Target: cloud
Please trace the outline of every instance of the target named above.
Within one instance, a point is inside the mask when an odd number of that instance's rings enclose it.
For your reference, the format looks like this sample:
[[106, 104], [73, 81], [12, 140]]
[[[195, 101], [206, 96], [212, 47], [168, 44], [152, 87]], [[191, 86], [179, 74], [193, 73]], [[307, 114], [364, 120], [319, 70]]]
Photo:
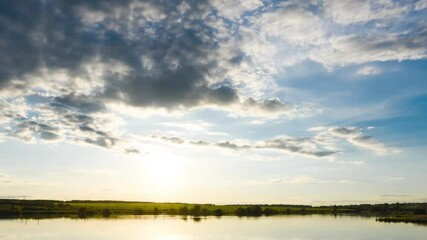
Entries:
[[[160, 140], [177, 144], [191, 144], [201, 146], [213, 146], [232, 150], [236, 151], [253, 149], [268, 150], [273, 150], [283, 152], [287, 154], [313, 158], [322, 158], [331, 159], [337, 154], [341, 152], [338, 147], [339, 140], [344, 139], [355, 146], [373, 151], [378, 154], [382, 155], [399, 153], [401, 151], [395, 148], [388, 147], [373, 137], [368, 135], [364, 135], [361, 128], [355, 127], [323, 127], [321, 126], [308, 129], [309, 132], [317, 132], [314, 136], [308, 137], [300, 137], [280, 136], [276, 138], [252, 142], [247, 140], [243, 140], [211, 142], [201, 140], [197, 141], [187, 140], [181, 137], [153, 136], [152, 137]], [[351, 162], [343, 162], [348, 164], [361, 165], [365, 163], [362, 161], [355, 161]]]
[[165, 122], [159, 123], [159, 125], [175, 129], [185, 130], [185, 132], [196, 132], [200, 134], [203, 134], [217, 136], [228, 136], [229, 134], [224, 132], [216, 131], [211, 131], [212, 126], [214, 125], [205, 121], [197, 120], [193, 120], [195, 121], [189, 121], [177, 122], [179, 121], [171, 122]]
[[107, 110], [105, 106], [101, 101], [90, 96], [87, 96], [83, 95], [77, 96], [73, 94], [53, 98], [54, 103], [52, 104], [58, 104], [54, 107], [58, 107], [62, 106], [77, 110], [83, 113], [100, 112], [106, 112]]
[[229, 148], [227, 149], [237, 150], [251, 148], [251, 146], [247, 145], [241, 145], [234, 143], [228, 142], [230, 141], [224, 141], [226, 142], [222, 142], [216, 143], [216, 146], [223, 148]]
[[319, 149], [319, 145], [314, 141], [310, 138], [294, 138], [286, 136], [272, 140], [260, 141], [256, 147], [257, 148], [273, 149], [282, 150], [292, 154], [298, 154], [304, 156], [321, 158], [322, 157], [330, 157], [336, 154], [336, 151], [324, 150]]
[[0, 115], [3, 120], [1, 126], [3, 126], [4, 136], [18, 139], [28, 143], [36, 143], [40, 140], [44, 142], [61, 141], [73, 144], [81, 144], [95, 146], [127, 153], [137, 153], [139, 150], [132, 148], [127, 141], [122, 138], [122, 134], [117, 129], [117, 120], [100, 105], [98, 101], [93, 101], [83, 96], [79, 98], [64, 98], [37, 96], [33, 96], [32, 100], [28, 102], [22, 101], [3, 102], [2, 106], [4, 110]]
[[404, 177], [388, 177], [390, 178], [386, 178], [385, 181], [390, 182], [402, 182], [406, 180], [406, 178]]
[[[5, 4], [4, 9], [15, 14], [6, 16], [2, 21], [4, 35], [8, 36], [1, 45], [4, 65], [0, 70], [2, 86], [10, 88], [20, 89], [33, 85], [45, 88], [57, 95], [57, 102], [78, 108], [82, 111], [97, 111], [105, 108], [104, 104], [119, 102], [135, 107], [151, 107], [171, 109], [179, 109], [205, 105], [226, 106], [240, 103], [238, 91], [234, 86], [227, 84], [218, 72], [228, 67], [219, 65], [227, 62], [222, 58], [235, 57], [221, 55], [215, 30], [200, 22], [211, 21], [213, 16], [207, 1], [201, 1], [164, 4], [157, 1], [123, 1], [119, 3], [96, 1], [92, 3], [59, 1], [43, 3], [36, 1], [31, 4], [19, 4], [13, 1]], [[65, 85], [59, 85], [52, 89], [40, 83], [39, 75], [61, 72], [60, 80], [65, 81]], [[86, 102], [81, 97], [79, 84], [73, 84], [74, 79], [80, 79], [93, 89], [88, 89], [92, 99]], [[102, 65], [101, 69], [87, 69], [87, 65]], [[56, 86], [57, 79], [50, 79]], [[69, 27], [67, 23], [73, 21], [73, 26]], [[41, 4], [44, 7], [33, 7]]]
[[[33, 87], [47, 88], [62, 97], [82, 91], [82, 87], [106, 104], [118, 102], [137, 107], [151, 107], [175, 109], [204, 106], [209, 104], [226, 107], [231, 104], [242, 102], [250, 96], [260, 101], [272, 96], [269, 92], [276, 90], [274, 75], [285, 67], [309, 59], [330, 66], [376, 61], [400, 60], [425, 58], [425, 23], [409, 18], [410, 24], [403, 21], [395, 21], [391, 27], [389, 20], [404, 17], [407, 12], [423, 10], [424, 2], [411, 3], [391, 1], [289, 1], [277, 4], [257, 0], [247, 1], [176, 1], [172, 3], [163, 1], [123, 1], [117, 2], [96, 0], [89, 3], [82, 1], [34, 1], [30, 3], [6, 2], [1, 9], [14, 14], [5, 14], [0, 22], [2, 35], [6, 36], [0, 45], [3, 63], [0, 69], [0, 89], [27, 91]], [[386, 27], [367, 25], [373, 20], [379, 21]], [[348, 24], [366, 24], [366, 27], [352, 28]], [[331, 19], [340, 26], [330, 23]]]
[[367, 67], [360, 68], [357, 72], [357, 74], [362, 75], [374, 75], [378, 74], [382, 72], [380, 68], [373, 66], [365, 66]]
[[169, 137], [163, 136], [161, 137], [160, 138], [160, 139], [166, 141], [171, 142], [177, 144], [182, 144], [186, 141], [184, 139], [177, 137]]
[[[154, 0], [140, 1], [129, 0], [119, 1], [48, 1], [36, 0], [30, 2], [8, 1], [1, 4], [0, 34], [4, 36], [0, 41], [0, 84], [1, 102], [0, 123], [5, 135], [28, 142], [47, 141], [64, 141], [135, 153], [140, 151], [129, 146], [116, 121], [123, 109], [158, 112], [162, 110], [168, 113], [193, 109], [208, 108], [226, 111], [230, 117], [258, 117], [262, 119], [274, 119], [313, 116], [321, 111], [316, 104], [286, 102], [276, 97], [281, 89], [277, 76], [288, 67], [306, 60], [314, 61], [329, 68], [375, 61], [426, 59], [427, 24], [418, 17], [407, 18], [407, 11], [423, 11], [426, 2], [366, 1], [289, 1], [281, 3], [257, 0], [209, 1], [158, 1]], [[355, 145], [379, 152], [389, 152], [388, 148], [373, 138], [356, 132], [351, 137], [333, 130], [325, 134], [299, 142], [294, 138], [279, 138], [259, 142], [251, 147], [274, 149], [307, 156], [320, 157], [333, 156], [336, 152], [322, 147], [332, 145], [338, 135]], [[216, 146], [240, 149], [244, 146], [230, 141], [211, 143]], [[376, 74], [378, 70], [366, 68], [360, 70], [360, 74]], [[191, 124], [172, 126], [188, 130]], [[194, 144], [207, 145], [202, 141], [194, 141]], [[162, 139], [179, 143], [178, 139]]]
[[336, 137], [342, 138], [346, 140], [350, 143], [356, 146], [374, 151], [376, 153], [381, 155], [399, 153], [400, 151], [399, 149], [388, 147], [384, 144], [380, 142], [372, 136], [363, 134], [362, 129], [357, 127], [315, 127], [308, 130], [310, 131], [319, 132], [316, 137], [318, 139], [321, 141], [324, 140], [327, 142], [334, 144], [336, 141]]
[[321, 144], [317, 143], [315, 139], [309, 138], [296, 138], [285, 136], [278, 138], [270, 140], [266, 140], [254, 142], [246, 141], [229, 141], [209, 142], [200, 140], [198, 141], [190, 141], [180, 137], [152, 136], [153, 138], [172, 143], [177, 144], [191, 144], [201, 146], [210, 146], [222, 148], [236, 151], [253, 149], [270, 150], [275, 150], [287, 153], [301, 156], [305, 157], [316, 158], [329, 158], [334, 156], [337, 152], [332, 150], [323, 149]]
[[[112, 148], [122, 143], [118, 135], [104, 130], [108, 124], [104, 117], [113, 117], [119, 106], [147, 109], [186, 110], [198, 107], [213, 107], [241, 115], [272, 117], [276, 118], [293, 114], [298, 111], [276, 98], [265, 98], [245, 96], [235, 80], [230, 78], [228, 73], [239, 68], [240, 58], [244, 55], [241, 50], [231, 51], [236, 46], [228, 45], [221, 32], [211, 26], [225, 23], [212, 11], [214, 7], [219, 15], [228, 16], [223, 4], [204, 1], [180, 1], [166, 4], [162, 1], [95, 1], [90, 3], [82, 1], [73, 2], [63, 1], [34, 1], [30, 3], [10, 2], [2, 4], [2, 11], [10, 13], [0, 19], [1, 33], [4, 37], [1, 42], [0, 90], [3, 100], [9, 102], [22, 97], [22, 111], [9, 111], [0, 113], [0, 124], [9, 129], [8, 135], [30, 142], [35, 142], [35, 135], [46, 141], [55, 141], [63, 139], [106, 148]], [[262, 1], [245, 2], [233, 4], [244, 8], [239, 14], [262, 6]], [[30, 120], [32, 115], [39, 115], [37, 121]], [[53, 128], [46, 131], [42, 124]]]
[[233, 20], [237, 20], [242, 17], [242, 14], [248, 11], [251, 11], [263, 6], [263, 2], [260, 0], [211, 0], [210, 2], [214, 8], [218, 11], [218, 14], [226, 18]]
[[380, 198], [407, 198], [412, 196], [413, 195], [399, 194], [383, 194], [385, 195], [380, 195]]
[[25, 195], [0, 195], [0, 199], [25, 199], [30, 198], [33, 196]]
[[316, 50], [311, 53], [311, 59], [328, 67], [333, 66], [342, 66], [352, 64], [356, 64], [377, 61], [387, 61], [396, 60], [400, 61], [407, 60], [414, 60], [426, 58], [427, 54], [427, 49], [423, 43], [427, 40], [427, 32], [424, 26], [419, 26], [419, 29], [415, 28], [410, 31], [406, 31], [385, 33], [375, 33], [365, 34], [361, 33], [344, 35], [340, 36], [332, 37], [328, 40], [329, 44], [324, 48]]
[[427, 8], [427, 1], [425, 0], [420, 0], [416, 2], [415, 7], [414, 9], [418, 11], [422, 10], [426, 8]]
[[387, 148], [384, 144], [379, 142], [374, 138], [372, 136], [363, 135], [359, 136], [358, 136], [348, 139], [349, 142], [355, 145], [363, 148], [370, 149], [374, 151], [379, 154], [385, 154], [389, 152], [396, 153], [400, 152], [399, 151], [395, 149], [391, 149]]
[[367, 0], [354, 1], [350, 0], [343, 0], [339, 1], [329, 0], [324, 0], [324, 6], [326, 11], [332, 18], [335, 22], [343, 25], [361, 23], [370, 21], [375, 20], [383, 20], [396, 19], [411, 9], [411, 4], [390, 0], [381, 1]]
[[354, 127], [332, 127], [334, 128], [330, 128], [329, 130], [332, 134], [337, 135], [343, 137], [348, 137], [357, 136], [360, 134], [361, 130], [360, 128]]
[[260, 15], [248, 17], [249, 24], [240, 27], [243, 41], [242, 48], [248, 60], [248, 64], [263, 71], [266, 75], [273, 76], [278, 72], [285, 71], [287, 67], [309, 60], [319, 63], [331, 70], [337, 67], [353, 64], [367, 63], [376, 61], [409, 60], [425, 59], [427, 50], [425, 44], [426, 38], [425, 23], [418, 14], [412, 14], [414, 10], [419, 11], [423, 9], [421, 2], [414, 3], [388, 0], [382, 1], [361, 0], [357, 1], [326, 1], [303, 1], [299, 3], [294, 1], [288, 1], [277, 6], [269, 8]]
[[312, 176], [303, 175], [301, 176], [290, 178], [291, 177], [285, 178], [283, 178], [275, 179], [271, 181], [272, 183], [281, 184], [334, 184], [338, 183], [341, 184], [350, 183], [354, 182], [346, 179], [323, 179]]

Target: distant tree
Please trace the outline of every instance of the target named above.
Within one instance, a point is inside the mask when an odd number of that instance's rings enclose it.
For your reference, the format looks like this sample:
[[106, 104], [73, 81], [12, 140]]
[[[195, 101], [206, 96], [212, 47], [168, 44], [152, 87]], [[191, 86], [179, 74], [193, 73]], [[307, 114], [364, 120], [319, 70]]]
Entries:
[[269, 216], [277, 214], [277, 211], [275, 209], [269, 208], [265, 208], [263, 212], [265, 214], [263, 215]]
[[306, 214], [306, 209], [305, 208], [301, 208], [300, 213], [301, 214], [303, 215]]
[[422, 215], [426, 214], [426, 209], [421, 208], [417, 208], [413, 210], [413, 214], [416, 215]]
[[80, 207], [78, 210], [78, 217], [81, 218], [86, 218], [87, 216], [87, 209], [84, 207]]
[[144, 213], [143, 209], [141, 208], [135, 208], [134, 210], [134, 214], [137, 215], [143, 215]]
[[217, 216], [222, 216], [224, 214], [222, 210], [223, 209], [218, 209], [214, 210], [214, 215]]
[[389, 205], [390, 204], [387, 203], [383, 204], [382, 208], [382, 212], [385, 213], [389, 212]]
[[171, 215], [175, 215], [179, 212], [174, 208], [170, 208], [168, 211], [168, 214]]
[[334, 204], [332, 210], [333, 214], [337, 214], [337, 206], [335, 205]]
[[287, 208], [285, 212], [287, 212], [285, 213], [289, 215], [291, 213], [291, 209]]
[[185, 206], [180, 208], [179, 207], [178, 213], [181, 215], [188, 215], [189, 211], [187, 206]]
[[190, 209], [190, 215], [195, 216], [200, 216], [201, 214], [201, 209], [200, 205], [194, 205], [193, 208]]
[[15, 206], [13, 205], [9, 208], [0, 208], [0, 217], [18, 217], [22, 216], [22, 210], [20, 206]]
[[246, 214], [246, 209], [242, 207], [238, 207], [240, 208], [236, 209], [235, 214], [238, 216], [245, 216]]
[[246, 215], [251, 216], [261, 216], [262, 214], [262, 208], [260, 206], [256, 205], [254, 206], [250, 206], [246, 208]]
[[382, 211], [383, 207], [381, 206], [373, 206], [371, 211], [375, 213], [383, 212]]
[[110, 217], [110, 216], [112, 213], [110, 209], [103, 209], [101, 213], [103, 217]]
[[206, 216], [211, 215], [211, 213], [208, 208], [202, 208], [201, 213], [202, 216]]
[[395, 207], [396, 215], [399, 216], [400, 207], [400, 203], [398, 201], [395, 205]]
[[159, 210], [156, 206], [153, 211], [154, 216], [155, 215], [158, 215], [159, 214]]

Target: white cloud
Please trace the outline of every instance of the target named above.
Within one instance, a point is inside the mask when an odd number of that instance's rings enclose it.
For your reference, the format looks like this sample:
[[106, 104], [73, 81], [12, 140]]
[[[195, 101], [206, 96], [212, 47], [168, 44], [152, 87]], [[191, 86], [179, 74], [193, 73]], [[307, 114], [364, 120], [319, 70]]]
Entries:
[[375, 66], [365, 66], [367, 67], [360, 68], [357, 72], [357, 74], [362, 75], [373, 75], [380, 74], [382, 72], [381, 69]]
[[276, 179], [272, 180], [272, 183], [289, 184], [343, 184], [352, 183], [354, 182], [346, 179], [325, 179], [314, 177], [315, 176], [302, 175], [302, 176], [283, 178]]
[[415, 7], [414, 9], [418, 11], [422, 10], [426, 8], [427, 8], [427, 0], [420, 0], [416, 2]]
[[310, 58], [315, 61], [321, 63], [327, 67], [340, 66], [378, 61], [386, 61], [397, 60], [401, 61], [406, 60], [413, 60], [422, 59], [427, 57], [427, 49], [423, 43], [427, 40], [427, 31], [413, 33], [411, 37], [407, 32], [391, 33], [386, 33], [365, 35], [355, 34], [344, 35], [328, 38], [329, 44], [310, 53]]
[[388, 147], [384, 144], [378, 141], [378, 140], [371, 136], [363, 134], [362, 129], [357, 127], [328, 127], [330, 128], [322, 127], [315, 127], [308, 130], [312, 131], [316, 131], [320, 133], [315, 137], [322, 142], [333, 144], [337, 143], [336, 137], [342, 138], [346, 140], [350, 143], [354, 145], [362, 148], [371, 150], [380, 155], [400, 153], [399, 149]]
[[247, 11], [255, 10], [263, 5], [263, 2], [260, 0], [210, 0], [210, 2], [214, 8], [218, 11], [218, 14], [232, 20], [237, 20], [243, 16], [241, 15]]
[[[243, 41], [241, 49], [250, 60], [251, 68], [259, 68], [268, 75], [272, 76], [281, 71], [285, 71], [287, 67], [308, 60], [317, 62], [329, 69], [352, 64], [366, 63], [375, 61], [410, 60], [423, 59], [427, 57], [426, 41], [425, 22], [414, 19], [409, 19], [410, 23], [403, 21], [405, 15], [412, 7], [412, 3], [402, 3], [388, 0], [380, 1], [352, 1], [327, 1], [322, 5], [315, 2], [310, 4], [324, 11], [313, 12], [306, 5], [291, 3], [283, 4], [278, 9], [274, 9], [260, 15], [251, 17], [249, 26], [240, 26], [240, 32]], [[343, 25], [337, 26], [329, 21], [329, 15], [337, 22]], [[347, 24], [359, 24], [364, 27], [354, 28]], [[379, 20], [375, 25], [367, 23], [372, 20]]]
[[352, 0], [342, 0], [338, 1], [334, 0], [325, 0], [324, 2], [325, 12], [331, 15], [332, 19], [336, 22], [340, 24], [351, 24], [367, 22], [367, 21], [381, 19], [381, 20], [388, 19], [394, 19], [399, 18], [403, 14], [410, 10], [411, 5], [391, 0], [383, 0], [379, 1], [373, 0], [360, 0], [356, 1]]
[[73, 144], [81, 144], [100, 147], [127, 153], [135, 153], [139, 150], [134, 149], [122, 138], [122, 134], [118, 129], [120, 122], [116, 115], [106, 112], [105, 106], [97, 100], [87, 96], [81, 96], [77, 98], [72, 95], [61, 97], [47, 97], [40, 95], [29, 95], [34, 99], [21, 101], [19, 99], [11, 99], [10, 102], [6, 101], [0, 102], [3, 111], [0, 113], [1, 125], [4, 129], [4, 136], [18, 139], [27, 143], [50, 142], [65, 142]]
[[180, 122], [164, 122], [159, 124], [161, 125], [171, 127], [180, 128], [189, 131], [206, 131], [207, 128], [212, 126], [213, 125], [209, 123], [204, 121], [198, 120], [194, 121]]
[[[348, 143], [361, 148], [371, 150], [380, 155], [401, 153], [399, 149], [386, 146], [370, 135], [366, 135], [362, 132], [362, 128], [354, 127], [328, 127], [320, 126], [308, 129], [309, 132], [315, 132], [316, 134], [310, 137], [301, 137], [281, 136], [271, 139], [260, 140], [255, 142], [248, 140], [231, 140], [214, 142], [199, 140], [192, 141], [180, 137], [156, 136], [152, 137], [168, 142], [178, 144], [189, 144], [203, 146], [219, 147], [234, 150], [247, 150], [251, 149], [268, 150], [283, 152], [289, 155], [295, 155], [312, 158], [321, 158], [333, 160], [337, 153], [346, 152], [338, 147], [341, 139], [345, 139]], [[363, 165], [364, 161], [351, 161], [349, 162], [341, 162], [356, 165]]]
[[[315, 61], [329, 68], [378, 61], [421, 59], [427, 57], [426, 46], [427, 36], [425, 22], [410, 18], [399, 20], [411, 5], [393, 1], [324, 1], [289, 1], [275, 5], [259, 0], [247, 1], [239, 0], [229, 1], [220, 0], [208, 2], [196, 1], [177, 4], [160, 4], [155, 1], [109, 4], [96, 3], [90, 8], [82, 3], [76, 3], [65, 12], [67, 18], [79, 23], [66, 37], [62, 31], [67, 24], [60, 21], [48, 21], [56, 18], [52, 12], [24, 11], [16, 24], [23, 26], [18, 35], [28, 41], [14, 41], [13, 37], [4, 39], [1, 44], [4, 65], [0, 82], [2, 97], [15, 107], [2, 107], [0, 122], [9, 135], [29, 142], [56, 140], [105, 147], [124, 147], [123, 135], [116, 121], [121, 112], [145, 115], [151, 113], [184, 114], [190, 110], [207, 108], [225, 111], [231, 117], [257, 118], [252, 123], [261, 124], [267, 119], [295, 118], [309, 117], [322, 112], [322, 107], [313, 103], [289, 103], [275, 97], [280, 89], [278, 75], [289, 66], [308, 60]], [[337, 137], [345, 138], [354, 145], [384, 153], [391, 150], [372, 137], [362, 134], [360, 129], [328, 129], [298, 146], [293, 138], [268, 140], [263, 143], [265, 148], [279, 148], [284, 151], [316, 156], [320, 154], [333, 155], [335, 149], [322, 149], [336, 145]], [[211, 127], [202, 122], [169, 123], [165, 127], [204, 132]], [[44, 14], [46, 29], [34, 29], [28, 19], [37, 19], [24, 14]], [[364, 75], [381, 73], [379, 68], [368, 65], [357, 72]], [[415, 3], [415, 10], [423, 9], [425, 1]], [[372, 20], [381, 22], [382, 26], [365, 24]], [[9, 7], [18, 9], [25, 7], [12, 2]], [[52, 8], [67, 7], [50, 2]], [[213, 130], [210, 134], [226, 135]], [[393, 26], [388, 25], [390, 19], [394, 20]], [[347, 26], [360, 23], [359, 27]], [[345, 131], [353, 131], [350, 137]], [[259, 9], [252, 14], [243, 14]]]
[[406, 178], [404, 177], [388, 177], [390, 178], [386, 178], [385, 181], [390, 182], [402, 182], [406, 180]]
[[216, 136], [229, 136], [229, 134], [224, 132], [210, 130], [213, 126], [213, 124], [204, 121], [198, 120], [194, 120], [196, 121], [187, 121], [181, 122], [177, 121], [173, 122], [165, 122], [158, 124], [160, 125], [171, 128], [176, 128], [181, 129], [187, 131], [184, 133], [194, 132], [196, 133], [209, 135]]

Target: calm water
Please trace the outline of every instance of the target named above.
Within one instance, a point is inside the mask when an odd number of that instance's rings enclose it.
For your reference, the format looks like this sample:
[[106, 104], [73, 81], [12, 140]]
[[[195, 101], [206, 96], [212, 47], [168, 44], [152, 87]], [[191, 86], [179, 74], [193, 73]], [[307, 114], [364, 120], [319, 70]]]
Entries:
[[258, 240], [283, 239], [297, 240], [316, 239], [328, 240], [361, 239], [409, 239], [413, 240], [422, 239], [427, 239], [427, 226], [401, 223], [384, 223], [376, 222], [374, 218], [319, 216], [313, 216], [284, 216], [253, 218], [223, 217], [219, 218], [211, 217], [196, 221], [190, 218], [184, 220], [178, 217], [148, 216], [137, 218], [133, 217], [116, 219], [90, 219], [86, 220], [66, 219], [20, 220], [0, 220], [0, 239], [23, 239], [42, 240], [59, 239], [63, 240], [90, 239], [121, 239], [177, 240], [196, 239], [229, 240], [246, 239]]

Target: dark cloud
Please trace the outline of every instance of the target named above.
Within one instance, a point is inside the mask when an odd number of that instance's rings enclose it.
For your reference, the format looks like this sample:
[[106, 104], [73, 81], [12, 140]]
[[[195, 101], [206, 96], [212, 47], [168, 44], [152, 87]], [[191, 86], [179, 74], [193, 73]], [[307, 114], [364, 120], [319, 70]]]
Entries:
[[[18, 111], [12, 106], [3, 107], [8, 102], [1, 103], [0, 122], [7, 136], [30, 142], [63, 140], [67, 142], [87, 144], [109, 149], [117, 149], [129, 153], [137, 153], [137, 149], [124, 147], [126, 141], [109, 126], [109, 120], [100, 115], [108, 115], [111, 106], [125, 106], [173, 109], [186, 109], [199, 106], [227, 106], [231, 110], [244, 110], [247, 114], [253, 109], [270, 112], [281, 111], [286, 107], [277, 99], [260, 101], [250, 98], [244, 103], [240, 102], [239, 92], [227, 76], [226, 70], [239, 64], [244, 54], [240, 50], [221, 52], [220, 42], [225, 39], [213, 26], [218, 19], [208, 1], [126, 0], [122, 1], [102, 0], [85, 1], [47, 0], [33, 0], [0, 1], [0, 91], [7, 102], [22, 96], [25, 100], [16, 104], [23, 108]], [[164, 138], [163, 140], [178, 143], [185, 142], [177, 138]], [[218, 146], [227, 147], [233, 146], [223, 143]], [[200, 141], [192, 144], [207, 145]]]
[[[126, 144], [126, 142], [121, 135], [116, 133], [114, 128], [109, 126], [112, 116], [107, 113], [104, 113], [104, 109], [103, 105], [91, 104], [94, 102], [87, 102], [87, 99], [81, 98], [79, 99], [67, 98], [62, 99], [58, 104], [58, 98], [50, 98], [48, 97], [43, 100], [44, 104], [39, 103], [32, 105], [31, 117], [19, 114], [12, 106], [2, 104], [6, 111], [0, 114], [0, 119], [6, 127], [3, 130], [6, 136], [19, 139], [26, 142], [35, 142], [39, 139], [46, 141], [53, 141], [64, 140], [65, 142], [81, 144], [83, 143], [108, 149], [114, 149], [126, 153], [139, 153], [139, 149], [129, 148]], [[104, 117], [100, 116], [94, 117], [89, 114], [101, 114], [107, 115]]]
[[77, 96], [73, 94], [63, 96], [59, 97], [55, 97], [54, 100], [55, 102], [51, 104], [55, 104], [57, 103], [61, 104], [56, 107], [61, 107], [65, 106], [66, 107], [75, 109], [83, 113], [100, 112], [105, 112], [106, 108], [104, 104], [100, 101], [98, 99], [94, 99], [93, 97], [83, 95]]
[[[425, 52], [425, 43], [427, 40], [427, 30], [425, 29], [425, 25], [421, 24], [421, 25], [417, 27], [413, 27], [409, 37], [408, 32], [398, 33], [400, 34], [380, 35], [372, 35], [368, 36], [364, 35], [354, 35], [346, 39], [346, 43], [364, 50], [368, 52], [377, 53], [375, 52], [387, 51], [391, 49], [398, 49], [401, 51], [409, 51], [416, 50], [421, 52]], [[410, 55], [405, 57], [410, 59]]]
[[52, 132], [46, 131], [42, 131], [40, 134], [41, 139], [49, 141], [52, 140], [56, 140], [60, 139], [60, 136]]
[[130, 148], [128, 149], [126, 149], [123, 151], [127, 154], [140, 154], [141, 153], [138, 149]]
[[198, 145], [203, 146], [207, 146], [211, 144], [205, 141], [200, 140], [198, 141], [190, 141], [190, 144]]
[[264, 111], [270, 112], [274, 112], [281, 111], [289, 109], [288, 108], [285, 104], [278, 99], [277, 98], [262, 100], [264, 101], [258, 101], [253, 98], [249, 97], [243, 104], [243, 106], [248, 108], [250, 109], [257, 108]]
[[161, 140], [174, 143], [177, 144], [181, 144], [185, 143], [185, 140], [181, 138], [177, 137], [169, 137], [163, 136], [159, 138], [161, 139]]
[[61, 137], [54, 132], [59, 131], [59, 128], [49, 125], [24, 118], [20, 118], [18, 119], [10, 119], [13, 123], [12, 128], [6, 129], [7, 136], [17, 138], [24, 141], [34, 141], [37, 135], [42, 139], [47, 141], [56, 140]]
[[320, 150], [318, 148], [318, 143], [314, 139], [308, 138], [293, 138], [288, 137], [284, 138], [280, 138], [272, 140], [267, 140], [255, 147], [259, 148], [263, 148], [283, 150], [291, 153], [315, 157], [326, 157], [335, 155], [337, 153], [336, 151]]
[[352, 136], [357, 135], [361, 133], [361, 130], [359, 128], [353, 127], [334, 127], [336, 128], [331, 128], [330, 131], [335, 134], [345, 136]]
[[293, 137], [285, 136], [272, 139], [262, 140], [254, 143], [246, 144], [240, 144], [236, 142], [228, 141], [215, 142], [195, 141], [186, 141], [185, 139], [173, 137], [161, 137], [162, 140], [180, 144], [187, 143], [203, 146], [214, 146], [233, 150], [252, 149], [266, 149], [283, 151], [290, 154], [297, 154], [302, 156], [320, 158], [327, 157], [331, 157], [337, 154], [336, 145], [338, 139], [344, 139], [356, 146], [372, 150], [379, 154], [394, 153], [398, 153], [399, 149], [389, 148], [371, 136], [362, 134], [362, 129], [355, 127], [317, 127], [309, 130], [312, 131], [319, 131], [318, 135], [311, 137]]
[[[105, 108], [100, 101], [117, 101], [136, 106], [150, 106], [170, 108], [189, 107], [209, 103], [225, 105], [238, 101], [237, 91], [230, 86], [220, 84], [215, 87], [207, 80], [218, 67], [216, 52], [218, 45], [214, 30], [203, 23], [204, 19], [212, 13], [206, 1], [186, 1], [188, 8], [182, 9], [183, 1], [30, 1], [2, 1], [0, 13], [0, 33], [3, 37], [0, 46], [1, 54], [0, 81], [0, 89], [6, 87], [25, 88], [27, 80], [24, 76], [33, 74], [43, 68], [50, 70], [65, 69], [69, 76], [82, 78], [90, 82], [92, 77], [82, 70], [95, 56], [102, 62], [107, 64], [118, 63], [123, 64], [129, 70], [119, 73], [106, 69], [102, 79], [104, 86], [95, 93], [97, 99], [74, 94], [77, 89], [59, 89], [66, 94], [56, 97], [56, 102], [79, 108], [83, 112], [101, 111]], [[15, 78], [21, 81], [12, 83]]]
[[184, 144], [186, 143], [201, 146], [214, 146], [227, 149], [233, 150], [256, 149], [267, 149], [280, 150], [289, 153], [294, 154], [298, 154], [303, 156], [319, 158], [326, 157], [334, 156], [338, 152], [327, 150], [322, 150], [320, 146], [321, 144], [316, 142], [315, 138], [299, 138], [285, 137], [272, 140], [266, 140], [255, 143], [249, 144], [241, 144], [228, 141], [215, 142], [197, 141], [188, 141], [182, 138], [176, 137], [169, 137], [163, 136], [159, 137], [155, 136], [151, 136], [154, 138], [158, 138], [162, 140], [167, 142], [171, 142], [177, 144]]
[[[220, 43], [224, 37], [211, 25], [216, 21], [220, 21], [207, 0], [169, 1], [165, 0], [123, 1], [67, 1], [63, 0], [53, 1], [34, 0], [30, 2], [21, 0], [1, 2], [0, 15], [0, 33], [3, 37], [0, 43], [0, 91], [7, 89], [28, 90], [32, 88], [33, 81], [47, 81], [37, 88], [54, 88], [55, 102], [52, 106], [60, 108], [62, 104], [79, 109], [83, 113], [106, 111], [105, 104], [118, 103], [139, 107], [153, 107], [171, 109], [178, 109], [209, 105], [225, 106], [238, 105], [246, 109], [255, 108], [270, 112], [286, 110], [286, 106], [277, 99], [261, 101], [250, 98], [241, 104], [237, 89], [226, 81], [227, 62], [231, 65], [237, 65], [244, 54], [237, 48], [235, 53], [224, 54], [220, 49]], [[59, 84], [50, 84], [62, 77], [48, 74], [61, 70], [66, 79], [60, 79]], [[100, 64], [104, 67], [96, 73], [91, 64]], [[77, 78], [82, 84], [77, 84]]]
[[[89, 58], [96, 53], [93, 42], [83, 41], [83, 36], [81, 32], [82, 24], [77, 15], [74, 9], [65, 7], [62, 1], [18, 1], [2, 1], [0, 9], [0, 33], [3, 37], [0, 46], [0, 50], [2, 53], [0, 71], [0, 82], [1, 86], [5, 86], [9, 81], [15, 78], [20, 79], [23, 75], [31, 73], [42, 67], [55, 68], [65, 68], [71, 71], [76, 70], [85, 59]], [[25, 87], [24, 84], [19, 87]]]
[[241, 146], [227, 141], [225, 142], [220, 142], [215, 145], [222, 148], [227, 148], [229, 149], [236, 150], [244, 148], [244, 146]]
[[334, 135], [344, 138], [349, 142], [355, 145], [363, 148], [370, 149], [374, 151], [379, 154], [393, 153], [397, 153], [400, 151], [399, 150], [387, 147], [372, 136], [363, 134], [362, 129], [354, 127], [339, 127], [341, 128], [334, 127], [336, 128], [331, 128], [329, 131]]

